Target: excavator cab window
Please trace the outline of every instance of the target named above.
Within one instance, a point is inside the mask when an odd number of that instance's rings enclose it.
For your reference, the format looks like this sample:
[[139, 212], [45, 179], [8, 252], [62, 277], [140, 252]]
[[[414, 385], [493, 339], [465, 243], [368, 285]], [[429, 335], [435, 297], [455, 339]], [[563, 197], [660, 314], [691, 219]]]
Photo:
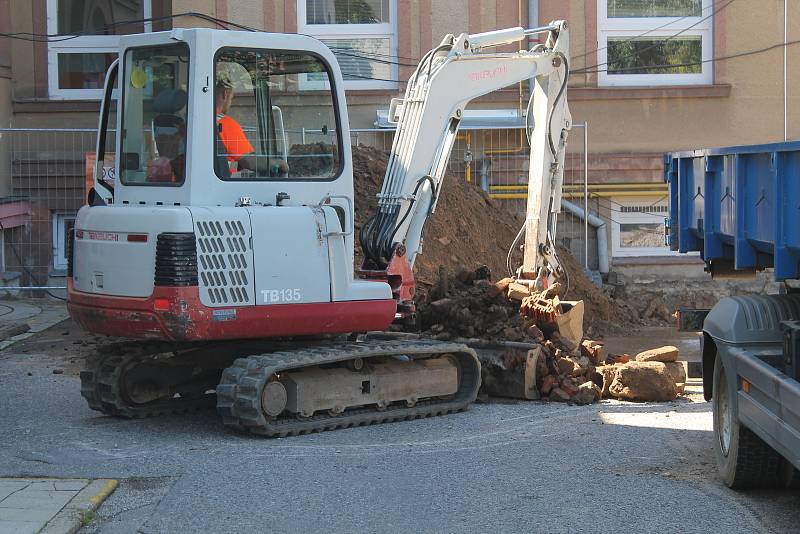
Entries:
[[222, 48], [215, 57], [215, 173], [222, 180], [333, 180], [341, 171], [339, 128], [329, 69], [321, 59], [311, 54], [303, 52], [242, 48]]
[[180, 186], [185, 180], [187, 89], [189, 72], [189, 47], [184, 43], [128, 49], [124, 57], [122, 88], [122, 130], [120, 168], [120, 179], [124, 185]]

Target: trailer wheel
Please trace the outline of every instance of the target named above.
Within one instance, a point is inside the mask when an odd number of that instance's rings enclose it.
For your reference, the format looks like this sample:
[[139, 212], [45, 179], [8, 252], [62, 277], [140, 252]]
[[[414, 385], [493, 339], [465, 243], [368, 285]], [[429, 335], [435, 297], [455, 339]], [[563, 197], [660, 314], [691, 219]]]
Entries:
[[726, 485], [734, 489], [747, 489], [775, 487], [777, 483], [780, 455], [755, 434], [739, 423], [736, 390], [731, 390], [722, 361], [718, 354], [714, 366], [712, 407], [713, 405], [713, 425], [717, 462], [721, 476]]

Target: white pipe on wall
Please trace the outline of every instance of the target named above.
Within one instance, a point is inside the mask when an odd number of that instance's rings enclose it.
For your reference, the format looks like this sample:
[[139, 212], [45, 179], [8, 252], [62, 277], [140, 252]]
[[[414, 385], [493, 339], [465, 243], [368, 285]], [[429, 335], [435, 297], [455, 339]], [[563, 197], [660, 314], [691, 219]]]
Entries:
[[586, 216], [584, 210], [575, 204], [567, 200], [562, 198], [561, 205], [563, 209], [578, 218], [587, 222], [592, 226], [596, 228], [597, 238], [598, 262], [599, 271], [603, 274], [607, 274], [610, 270], [608, 252], [606, 223], [600, 218], [590, 213]]
[[[539, 27], [539, 4], [538, 0], [528, 0], [528, 28], [535, 28]], [[529, 81], [529, 95], [533, 92], [534, 83], [534, 79], [532, 77]], [[528, 49], [532, 48], [530, 45], [530, 41], [526, 43]]]

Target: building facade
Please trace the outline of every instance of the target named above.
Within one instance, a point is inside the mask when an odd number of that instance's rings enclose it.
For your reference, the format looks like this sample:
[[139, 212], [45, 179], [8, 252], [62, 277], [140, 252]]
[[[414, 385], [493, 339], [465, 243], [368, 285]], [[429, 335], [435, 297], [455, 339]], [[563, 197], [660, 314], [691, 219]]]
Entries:
[[[79, 130], [95, 128], [105, 68], [114, 60], [118, 34], [168, 30], [181, 27], [246, 27], [273, 32], [305, 33], [321, 39], [333, 49], [344, 72], [351, 128], [365, 129], [362, 140], [387, 143], [383, 135], [365, 130], [380, 128], [390, 99], [400, 95], [418, 60], [448, 33], [479, 32], [508, 27], [540, 25], [556, 19], [569, 20], [571, 32], [571, 72], [568, 97], [575, 124], [588, 123], [588, 172], [591, 210], [605, 220], [612, 266], [698, 261], [673, 257], [663, 245], [663, 223], [667, 202], [662, 166], [663, 152], [701, 147], [773, 142], [800, 138], [800, 45], [783, 43], [800, 39], [800, 1], [785, 0], [0, 0], [0, 83], [0, 213], [3, 271], [19, 273], [19, 281], [37, 285], [64, 268], [64, 237], [83, 199], [86, 153], [92, 150], [93, 135]], [[471, 103], [477, 129], [465, 131], [458, 152], [466, 178], [478, 180], [500, 201], [519, 202], [526, 175], [527, 148], [523, 131], [499, 128], [523, 124], [528, 84], [518, 84]], [[583, 132], [576, 127], [570, 149], [568, 199], [582, 203]], [[62, 134], [41, 131], [61, 128]], [[514, 44], [500, 49], [518, 50]]]

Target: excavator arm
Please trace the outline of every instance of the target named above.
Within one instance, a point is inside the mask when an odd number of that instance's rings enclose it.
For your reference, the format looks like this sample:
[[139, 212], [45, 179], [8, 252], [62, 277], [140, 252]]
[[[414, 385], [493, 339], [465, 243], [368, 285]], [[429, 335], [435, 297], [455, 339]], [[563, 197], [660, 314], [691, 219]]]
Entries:
[[[409, 273], [416, 257], [422, 250], [422, 237], [426, 222], [435, 210], [450, 154], [466, 107], [473, 99], [527, 79], [533, 80], [527, 115], [530, 158], [526, 220], [514, 246], [524, 237], [523, 264], [516, 274], [520, 278], [534, 280], [545, 286], [560, 270], [554, 246], [557, 213], [560, 209], [565, 147], [571, 119], [566, 97], [566, 87], [569, 71], [569, 39], [566, 21], [556, 21], [542, 28], [526, 29], [519, 27], [472, 35], [446, 36], [440, 45], [426, 54], [409, 80], [403, 99], [393, 99], [389, 111], [390, 120], [396, 122], [397, 128], [375, 215], [364, 224], [359, 236], [364, 254], [362, 272], [399, 271], [397, 263], [407, 263]], [[487, 48], [520, 41], [531, 35], [547, 33], [543, 42], [532, 49], [512, 53], [486, 52]]]

